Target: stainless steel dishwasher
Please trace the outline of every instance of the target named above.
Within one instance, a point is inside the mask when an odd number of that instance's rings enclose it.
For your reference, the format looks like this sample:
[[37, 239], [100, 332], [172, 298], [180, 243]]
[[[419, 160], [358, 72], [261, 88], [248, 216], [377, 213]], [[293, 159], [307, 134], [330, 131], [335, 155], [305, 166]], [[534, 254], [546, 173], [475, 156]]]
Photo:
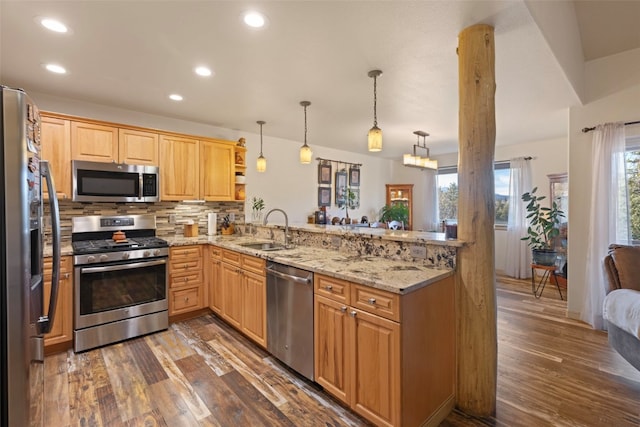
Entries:
[[309, 379], [314, 380], [313, 299], [313, 273], [293, 267], [268, 261], [267, 270], [267, 348], [270, 353], [296, 371]]

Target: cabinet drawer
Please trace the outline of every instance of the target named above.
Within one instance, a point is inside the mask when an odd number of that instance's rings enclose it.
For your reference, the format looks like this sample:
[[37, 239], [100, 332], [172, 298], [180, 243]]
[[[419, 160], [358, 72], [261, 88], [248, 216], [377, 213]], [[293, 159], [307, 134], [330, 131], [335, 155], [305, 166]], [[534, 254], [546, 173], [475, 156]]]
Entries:
[[170, 249], [170, 256], [171, 262], [181, 260], [190, 259], [196, 257], [201, 257], [202, 253], [202, 248], [198, 245], [192, 245], [190, 246], [174, 247]]
[[265, 260], [260, 258], [246, 255], [242, 255], [242, 265], [243, 269], [256, 273], [260, 275], [264, 276], [265, 272]]
[[339, 279], [316, 274], [314, 276], [314, 285], [315, 293], [347, 305], [350, 304], [350, 283], [346, 281]]
[[351, 304], [352, 306], [376, 315], [398, 322], [400, 321], [400, 313], [399, 306], [400, 300], [399, 295], [383, 291], [373, 288], [357, 284], [353, 284], [351, 290]]
[[[60, 262], [60, 273], [72, 273], [72, 257], [68, 256], [62, 256]], [[53, 257], [44, 257], [43, 273], [44, 275], [50, 277], [52, 273], [53, 267]]]
[[188, 288], [170, 291], [170, 301], [169, 314], [172, 315], [191, 311], [199, 309], [203, 307], [203, 298], [202, 285]]
[[209, 246], [210, 257], [214, 259], [221, 259], [222, 257], [222, 250], [220, 247], [214, 246]]
[[192, 272], [178, 273], [170, 275], [170, 281], [169, 288], [175, 288], [188, 286], [192, 286], [203, 282], [203, 276], [202, 271], [194, 271]]
[[173, 259], [170, 262], [170, 271], [173, 275], [175, 273], [180, 275], [180, 272], [184, 272], [200, 270], [202, 269], [201, 258], [192, 258], [190, 259], [181, 259], [177, 260]]
[[233, 251], [230, 250], [222, 249], [222, 259], [223, 261], [233, 265], [240, 266], [241, 264], [241, 254], [237, 252]]

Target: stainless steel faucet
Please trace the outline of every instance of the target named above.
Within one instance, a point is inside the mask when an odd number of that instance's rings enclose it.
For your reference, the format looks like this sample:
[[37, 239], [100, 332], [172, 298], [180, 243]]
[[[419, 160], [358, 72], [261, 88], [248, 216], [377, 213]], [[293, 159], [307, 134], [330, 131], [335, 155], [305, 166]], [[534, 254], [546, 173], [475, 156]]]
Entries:
[[274, 208], [267, 212], [267, 213], [264, 218], [263, 225], [267, 225], [268, 219], [269, 216], [272, 212], [277, 211], [281, 212], [284, 216], [285, 220], [284, 243], [285, 247], [289, 247], [289, 236], [288, 217], [285, 211], [281, 209], [277, 208]]

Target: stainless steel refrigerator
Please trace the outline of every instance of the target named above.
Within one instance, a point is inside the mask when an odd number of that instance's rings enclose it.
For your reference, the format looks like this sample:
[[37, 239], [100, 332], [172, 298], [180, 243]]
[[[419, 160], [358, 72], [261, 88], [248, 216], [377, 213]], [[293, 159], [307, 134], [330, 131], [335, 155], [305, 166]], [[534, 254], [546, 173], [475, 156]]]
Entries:
[[[53, 320], [57, 298], [60, 257], [59, 237], [60, 233], [58, 209], [55, 190], [46, 162], [40, 160], [40, 119], [38, 109], [24, 91], [0, 86], [0, 187], [2, 194], [0, 201], [0, 322], [1, 414], [0, 425], [12, 427], [44, 426], [44, 334], [50, 331]], [[53, 270], [49, 309], [44, 314], [43, 257], [44, 226], [41, 183], [44, 178], [47, 182], [50, 198], [51, 215]]]

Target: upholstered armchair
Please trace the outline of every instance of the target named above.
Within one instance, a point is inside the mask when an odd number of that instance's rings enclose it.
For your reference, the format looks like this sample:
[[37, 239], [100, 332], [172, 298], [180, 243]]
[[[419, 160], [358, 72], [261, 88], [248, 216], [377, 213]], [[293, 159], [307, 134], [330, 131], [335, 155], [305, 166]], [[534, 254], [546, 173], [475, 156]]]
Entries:
[[609, 248], [609, 253], [604, 260], [604, 266], [607, 277], [605, 288], [607, 294], [604, 301], [603, 316], [607, 324], [609, 344], [620, 354], [636, 368], [640, 370], [640, 246], [632, 246], [612, 244]]

